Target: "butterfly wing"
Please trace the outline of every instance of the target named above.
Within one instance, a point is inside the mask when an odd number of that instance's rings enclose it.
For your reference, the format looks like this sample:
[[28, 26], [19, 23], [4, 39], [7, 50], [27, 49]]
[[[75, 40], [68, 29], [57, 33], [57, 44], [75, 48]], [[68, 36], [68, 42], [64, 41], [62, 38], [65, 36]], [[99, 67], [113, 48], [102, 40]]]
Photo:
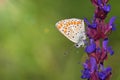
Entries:
[[79, 43], [79, 42], [81, 38], [80, 37], [84, 34], [80, 34], [84, 32], [85, 32], [84, 21], [80, 19], [72, 18], [73, 19], [68, 19], [62, 20], [56, 23], [56, 26], [59, 31], [70, 40], [75, 43]]

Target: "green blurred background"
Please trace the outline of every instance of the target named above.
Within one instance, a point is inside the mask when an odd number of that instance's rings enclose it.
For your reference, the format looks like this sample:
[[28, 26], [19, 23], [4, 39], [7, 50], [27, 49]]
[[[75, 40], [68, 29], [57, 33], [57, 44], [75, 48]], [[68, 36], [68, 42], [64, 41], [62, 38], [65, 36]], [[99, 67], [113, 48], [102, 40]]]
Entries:
[[[63, 36], [55, 27], [55, 23], [60, 20], [62, 19], [69, 18], [80, 18], [87, 17], [90, 21], [92, 17], [94, 12], [94, 8], [90, 1], [91, 0], [0, 0], [0, 80], [81, 80], [80, 78], [81, 74], [80, 71], [82, 68], [81, 64], [85, 61], [86, 57], [86, 53], [85, 53], [83, 48], [77, 49], [73, 47], [73, 43]], [[120, 24], [119, 20], [120, 16], [120, 11], [119, 9], [120, 5], [120, 1], [118, 0], [110, 0], [110, 2], [109, 2], [112, 6], [112, 10], [107, 19], [106, 22], [114, 15], [117, 16], [116, 24], [117, 26], [117, 31], [113, 32], [110, 36], [110, 43], [108, 44], [112, 45], [114, 50], [115, 50], [115, 54], [111, 57], [110, 55], [108, 59], [105, 63], [106, 65], [107, 66], [112, 66], [113, 70], [113, 75], [111, 80], [120, 80], [120, 53], [119, 55], [120, 49], [120, 30], [119, 26]], [[64, 55], [65, 52], [68, 52], [68, 54]]]

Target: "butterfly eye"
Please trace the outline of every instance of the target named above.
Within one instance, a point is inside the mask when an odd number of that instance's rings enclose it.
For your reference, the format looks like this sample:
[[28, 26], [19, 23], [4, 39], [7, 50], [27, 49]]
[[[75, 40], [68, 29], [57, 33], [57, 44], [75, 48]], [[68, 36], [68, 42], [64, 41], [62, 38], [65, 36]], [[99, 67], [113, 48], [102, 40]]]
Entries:
[[75, 47], [78, 48], [81, 46], [79, 44], [75, 44]]

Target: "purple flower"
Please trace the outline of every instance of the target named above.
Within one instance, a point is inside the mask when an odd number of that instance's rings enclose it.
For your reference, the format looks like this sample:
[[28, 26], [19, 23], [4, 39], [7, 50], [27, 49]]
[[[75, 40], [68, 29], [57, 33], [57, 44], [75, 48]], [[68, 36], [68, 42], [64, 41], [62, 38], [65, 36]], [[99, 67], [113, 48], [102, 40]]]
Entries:
[[103, 41], [103, 46], [104, 50], [110, 53], [110, 55], [113, 55], [114, 54], [114, 50], [113, 52], [112, 47], [109, 47], [108, 44], [108, 38], [105, 38]]
[[95, 51], [96, 49], [96, 45], [93, 39], [90, 39], [90, 45], [86, 46], [85, 50], [87, 53], [91, 53]]
[[85, 69], [81, 71], [82, 73], [82, 74], [81, 78], [84, 79], [89, 79], [90, 77], [90, 70], [89, 69]]
[[96, 60], [94, 57], [90, 57], [91, 70], [91, 73], [95, 71], [97, 69], [97, 65]]
[[90, 24], [90, 22], [86, 19], [88, 18], [84, 18], [84, 20], [88, 27]]
[[115, 25], [116, 26], [117, 25], [113, 24], [112, 25], [112, 31], [115, 31], [116, 29]]
[[[111, 56], [112, 55], [114, 54], [114, 50], [113, 52], [112, 47], [108, 46], [108, 41], [109, 43], [108, 37], [110, 33], [116, 29], [115, 26], [114, 22], [115, 22], [116, 17], [112, 17], [109, 22], [109, 23], [106, 24], [105, 21], [105, 17], [106, 19], [107, 15], [111, 10], [111, 6], [108, 4], [107, 4], [109, 0], [91, 0], [92, 4], [93, 3], [95, 7], [95, 11], [94, 16], [92, 22], [88, 21], [87, 18], [84, 18], [84, 20], [87, 26], [86, 31], [86, 33], [89, 39], [89, 44], [87, 44], [85, 48], [85, 52], [88, 53], [89, 60], [88, 58], [84, 64], [83, 63], [84, 70], [82, 70], [82, 74], [81, 78], [89, 80], [110, 80], [110, 77], [112, 73], [112, 68], [110, 67], [104, 68], [103, 64], [105, 59], [107, 59], [107, 56], [109, 52]], [[101, 39], [102, 41], [102, 48], [101, 45]]]
[[111, 7], [109, 4], [107, 6], [106, 3], [104, 5], [102, 0], [98, 0], [98, 4], [101, 9], [108, 13], [109, 11], [110, 13]]
[[83, 66], [86, 70], [88, 68], [88, 64], [87, 63], [83, 63]]
[[84, 70], [85, 69], [89, 69], [89, 61], [88, 58], [85, 63], [83, 63]]
[[98, 5], [102, 3], [103, 4], [105, 4], [110, 0], [91, 0], [91, 1], [95, 6], [96, 7], [100, 6]]
[[91, 25], [90, 22], [86, 19], [88, 18], [84, 18], [85, 23], [86, 23], [89, 28], [93, 28], [93, 29], [97, 27], [97, 25], [94, 21]]
[[116, 30], [115, 24], [114, 23], [116, 19], [115, 15], [114, 17], [111, 18], [109, 22], [109, 23], [110, 28], [112, 28], [112, 31]]
[[109, 12], [110, 12], [111, 8], [111, 6], [109, 4], [107, 5], [108, 0], [91, 0], [94, 5], [96, 6], [95, 17], [98, 18], [103, 19], [104, 20]]
[[108, 73], [112, 71], [112, 68], [111, 67], [107, 67], [105, 70], [106, 73]]
[[103, 41], [103, 48], [106, 50], [108, 46], [108, 38], [105, 38]]
[[114, 16], [110, 19], [109, 24], [110, 25], [114, 24], [114, 23], [116, 19], [116, 17]]
[[110, 13], [111, 7], [108, 3], [108, 5], [104, 5], [103, 10], [108, 13], [109, 11]]
[[110, 67], [104, 68], [102, 64], [102, 66], [101, 70], [102, 68], [101, 72], [98, 73], [98, 74], [100, 78], [100, 79], [105, 80], [107, 77], [108, 76], [111, 74], [112, 68]]
[[110, 54], [111, 55], [115, 54], [114, 53], [114, 51], [113, 51], [111, 46], [107, 48], [107, 50]]
[[102, 6], [102, 1], [100, 0], [98, 0], [98, 5], [101, 6]]
[[100, 78], [100, 79], [105, 80], [106, 74], [103, 72], [99, 72], [99, 74], [98, 74]]

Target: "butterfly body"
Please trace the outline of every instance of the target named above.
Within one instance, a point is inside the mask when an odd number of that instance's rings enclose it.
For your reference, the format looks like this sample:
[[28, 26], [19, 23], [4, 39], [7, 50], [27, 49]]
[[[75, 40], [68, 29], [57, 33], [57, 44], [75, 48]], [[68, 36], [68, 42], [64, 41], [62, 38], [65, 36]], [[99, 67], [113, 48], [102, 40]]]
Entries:
[[73, 18], [69, 19], [62, 20], [56, 23], [56, 26], [57, 28], [63, 35], [76, 44], [76, 47], [80, 47], [82, 44], [84, 47], [84, 40], [86, 39], [85, 30], [84, 24], [84, 20]]

